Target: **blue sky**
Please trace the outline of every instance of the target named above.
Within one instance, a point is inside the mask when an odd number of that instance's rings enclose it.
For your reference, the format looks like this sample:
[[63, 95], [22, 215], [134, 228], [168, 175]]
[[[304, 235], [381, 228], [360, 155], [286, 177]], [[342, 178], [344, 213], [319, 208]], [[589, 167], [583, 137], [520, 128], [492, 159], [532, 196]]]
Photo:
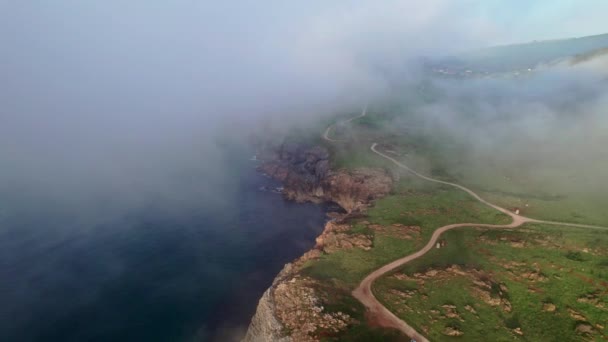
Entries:
[[486, 0], [482, 1], [476, 1], [478, 5], [474, 15], [485, 16], [493, 22], [501, 33], [496, 39], [500, 43], [511, 43], [535, 40], [554, 39], [608, 33], [608, 20], [605, 19], [608, 12], [608, 1], [602, 0], [537, 0], [533, 1], [525, 0]]

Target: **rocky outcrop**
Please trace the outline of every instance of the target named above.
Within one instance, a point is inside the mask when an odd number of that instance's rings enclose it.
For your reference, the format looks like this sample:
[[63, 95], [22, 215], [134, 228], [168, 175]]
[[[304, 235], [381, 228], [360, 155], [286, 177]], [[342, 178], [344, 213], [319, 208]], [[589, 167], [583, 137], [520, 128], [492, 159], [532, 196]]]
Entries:
[[265, 342], [269, 341], [286, 342], [294, 341], [283, 323], [279, 320], [277, 312], [277, 306], [274, 293], [277, 286], [285, 281], [293, 272], [293, 264], [287, 264], [274, 280], [272, 286], [265, 291], [257, 306], [256, 311], [249, 326], [243, 342]]
[[364, 250], [368, 250], [372, 248], [373, 242], [370, 236], [362, 234], [354, 234], [348, 233], [352, 227], [345, 224], [338, 224], [331, 221], [327, 223], [323, 232], [316, 240], [316, 249], [321, 250], [328, 254], [334, 253], [336, 251], [345, 249], [360, 248]]
[[275, 309], [275, 305], [272, 294], [273, 288], [271, 287], [265, 291], [259, 302], [254, 316], [250, 324], [245, 337], [243, 341], [254, 342], [265, 342], [269, 341], [286, 342], [290, 342], [294, 340], [288, 335], [282, 323], [278, 321]]
[[271, 159], [263, 163], [258, 169], [283, 183], [285, 198], [299, 202], [335, 202], [348, 212], [361, 211], [370, 201], [388, 194], [391, 189], [393, 181], [390, 175], [385, 170], [379, 169], [364, 168], [353, 170], [340, 170], [334, 171], [330, 170], [329, 155], [326, 149], [319, 147], [306, 148], [293, 144], [283, 144], [275, 153]]
[[[366, 250], [370, 249], [373, 243], [371, 237], [365, 234], [353, 234], [351, 226], [333, 219], [327, 223], [323, 232], [316, 240], [315, 248], [309, 251], [291, 264], [287, 264], [261, 298], [243, 342], [265, 342], [273, 341], [288, 342], [295, 341], [299, 342], [316, 341], [315, 332], [335, 332], [344, 329], [355, 321], [346, 314], [341, 312], [328, 312], [323, 308], [322, 301], [315, 289], [315, 281], [298, 273], [308, 260], [319, 258], [324, 252], [329, 254], [342, 249], [359, 248]], [[364, 169], [331, 171], [329, 164], [329, 154], [326, 149], [320, 147], [306, 148], [292, 144], [284, 144], [259, 167], [261, 171], [283, 183], [285, 198], [300, 202], [335, 202], [350, 214], [361, 211], [373, 200], [388, 194], [394, 181], [388, 173], [380, 169]]]
[[346, 328], [350, 324], [356, 322], [353, 318], [342, 312], [325, 312], [320, 295], [315, 289], [318, 287], [314, 280], [299, 273], [308, 260], [317, 259], [324, 253], [332, 253], [340, 249], [359, 248], [367, 250], [371, 247], [372, 241], [368, 235], [345, 233], [353, 228], [346, 224], [339, 224], [332, 221], [328, 221], [323, 232], [317, 239], [315, 247], [293, 262], [286, 265], [273, 282], [272, 286], [266, 291], [260, 300], [255, 314], [251, 322], [243, 342], [279, 341], [284, 342], [311, 342], [319, 340], [314, 337], [316, 333], [325, 332], [335, 333]]

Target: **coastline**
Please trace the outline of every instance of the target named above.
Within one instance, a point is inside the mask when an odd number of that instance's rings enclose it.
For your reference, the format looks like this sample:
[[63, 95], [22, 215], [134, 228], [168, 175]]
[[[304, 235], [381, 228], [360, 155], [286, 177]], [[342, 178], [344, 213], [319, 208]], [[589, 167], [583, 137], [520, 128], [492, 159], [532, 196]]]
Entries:
[[333, 314], [322, 313], [323, 308], [315, 294], [313, 281], [299, 274], [307, 261], [318, 258], [324, 253], [352, 247], [367, 249], [371, 248], [372, 240], [345, 233], [352, 228], [346, 223], [349, 217], [359, 215], [369, 206], [372, 201], [388, 194], [393, 184], [393, 179], [386, 171], [378, 169], [340, 170], [331, 170], [327, 151], [320, 147], [309, 147], [282, 145], [271, 158], [262, 162], [257, 170], [281, 182], [285, 199], [297, 202], [334, 203], [343, 209], [343, 213], [327, 212], [331, 219], [327, 221], [313, 248], [283, 267], [260, 299], [242, 342], [273, 341], [315, 341], [307, 334], [319, 328], [340, 330], [353, 323], [354, 319], [343, 313]]

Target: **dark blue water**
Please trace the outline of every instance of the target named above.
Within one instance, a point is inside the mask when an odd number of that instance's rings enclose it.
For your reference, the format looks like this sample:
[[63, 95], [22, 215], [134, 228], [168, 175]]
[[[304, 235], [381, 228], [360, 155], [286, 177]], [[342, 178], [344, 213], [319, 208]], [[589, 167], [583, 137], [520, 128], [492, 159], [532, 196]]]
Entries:
[[208, 199], [197, 204], [196, 198], [190, 198], [180, 210], [168, 210], [164, 204], [150, 204], [93, 226], [79, 225], [43, 208], [24, 212], [30, 214], [0, 216], [0, 341], [191, 341], [195, 340], [226, 341], [242, 333], [254, 312], [258, 299], [284, 264], [294, 259], [312, 246], [325, 221], [324, 208], [310, 204], [296, 204], [284, 201], [280, 195], [259, 188], [279, 185], [254, 171], [253, 163], [239, 165], [230, 194], [218, 196], [219, 206], [210, 206]]

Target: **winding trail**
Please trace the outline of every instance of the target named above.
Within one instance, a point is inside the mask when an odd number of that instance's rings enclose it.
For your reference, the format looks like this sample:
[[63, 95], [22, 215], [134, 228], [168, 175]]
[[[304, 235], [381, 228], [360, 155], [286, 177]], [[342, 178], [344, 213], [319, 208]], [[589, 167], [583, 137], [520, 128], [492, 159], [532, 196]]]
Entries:
[[[323, 137], [326, 140], [332, 142], [342, 142], [349, 141], [346, 139], [334, 139], [329, 137], [331, 130], [336, 124], [336, 123], [333, 124], [328, 126], [324, 132]], [[362, 110], [361, 114], [343, 121], [342, 124], [344, 124], [352, 122], [352, 121], [365, 116], [367, 113], [367, 105], [365, 105]]]
[[[399, 318], [378, 301], [371, 288], [374, 281], [384, 275], [424, 255], [434, 247], [439, 237], [445, 232], [453, 229], [467, 227], [480, 227], [494, 229], [516, 228], [526, 223], [538, 223], [582, 228], [599, 229], [608, 229], [608, 227], [552, 221], [537, 220], [516, 214], [495, 204], [488, 202], [473, 191], [461, 185], [432, 178], [419, 173], [404, 164], [380, 151], [376, 148], [378, 144], [374, 142], [371, 147], [372, 151], [410, 173], [422, 179], [432, 182], [455, 187], [467, 193], [480, 202], [511, 217], [513, 221], [509, 224], [503, 225], [468, 223], [459, 223], [443, 226], [436, 229], [425, 246], [418, 251], [380, 267], [364, 278], [356, 289], [351, 293], [367, 308], [369, 317], [382, 327], [397, 329], [418, 342], [428, 342], [427, 338], [422, 335], [411, 326]], [[332, 139], [328, 136], [333, 125], [330, 125], [325, 131], [323, 136], [327, 141], [336, 142], [346, 141]], [[368, 113], [366, 105], [361, 114], [346, 121], [345, 123], [364, 116]]]

